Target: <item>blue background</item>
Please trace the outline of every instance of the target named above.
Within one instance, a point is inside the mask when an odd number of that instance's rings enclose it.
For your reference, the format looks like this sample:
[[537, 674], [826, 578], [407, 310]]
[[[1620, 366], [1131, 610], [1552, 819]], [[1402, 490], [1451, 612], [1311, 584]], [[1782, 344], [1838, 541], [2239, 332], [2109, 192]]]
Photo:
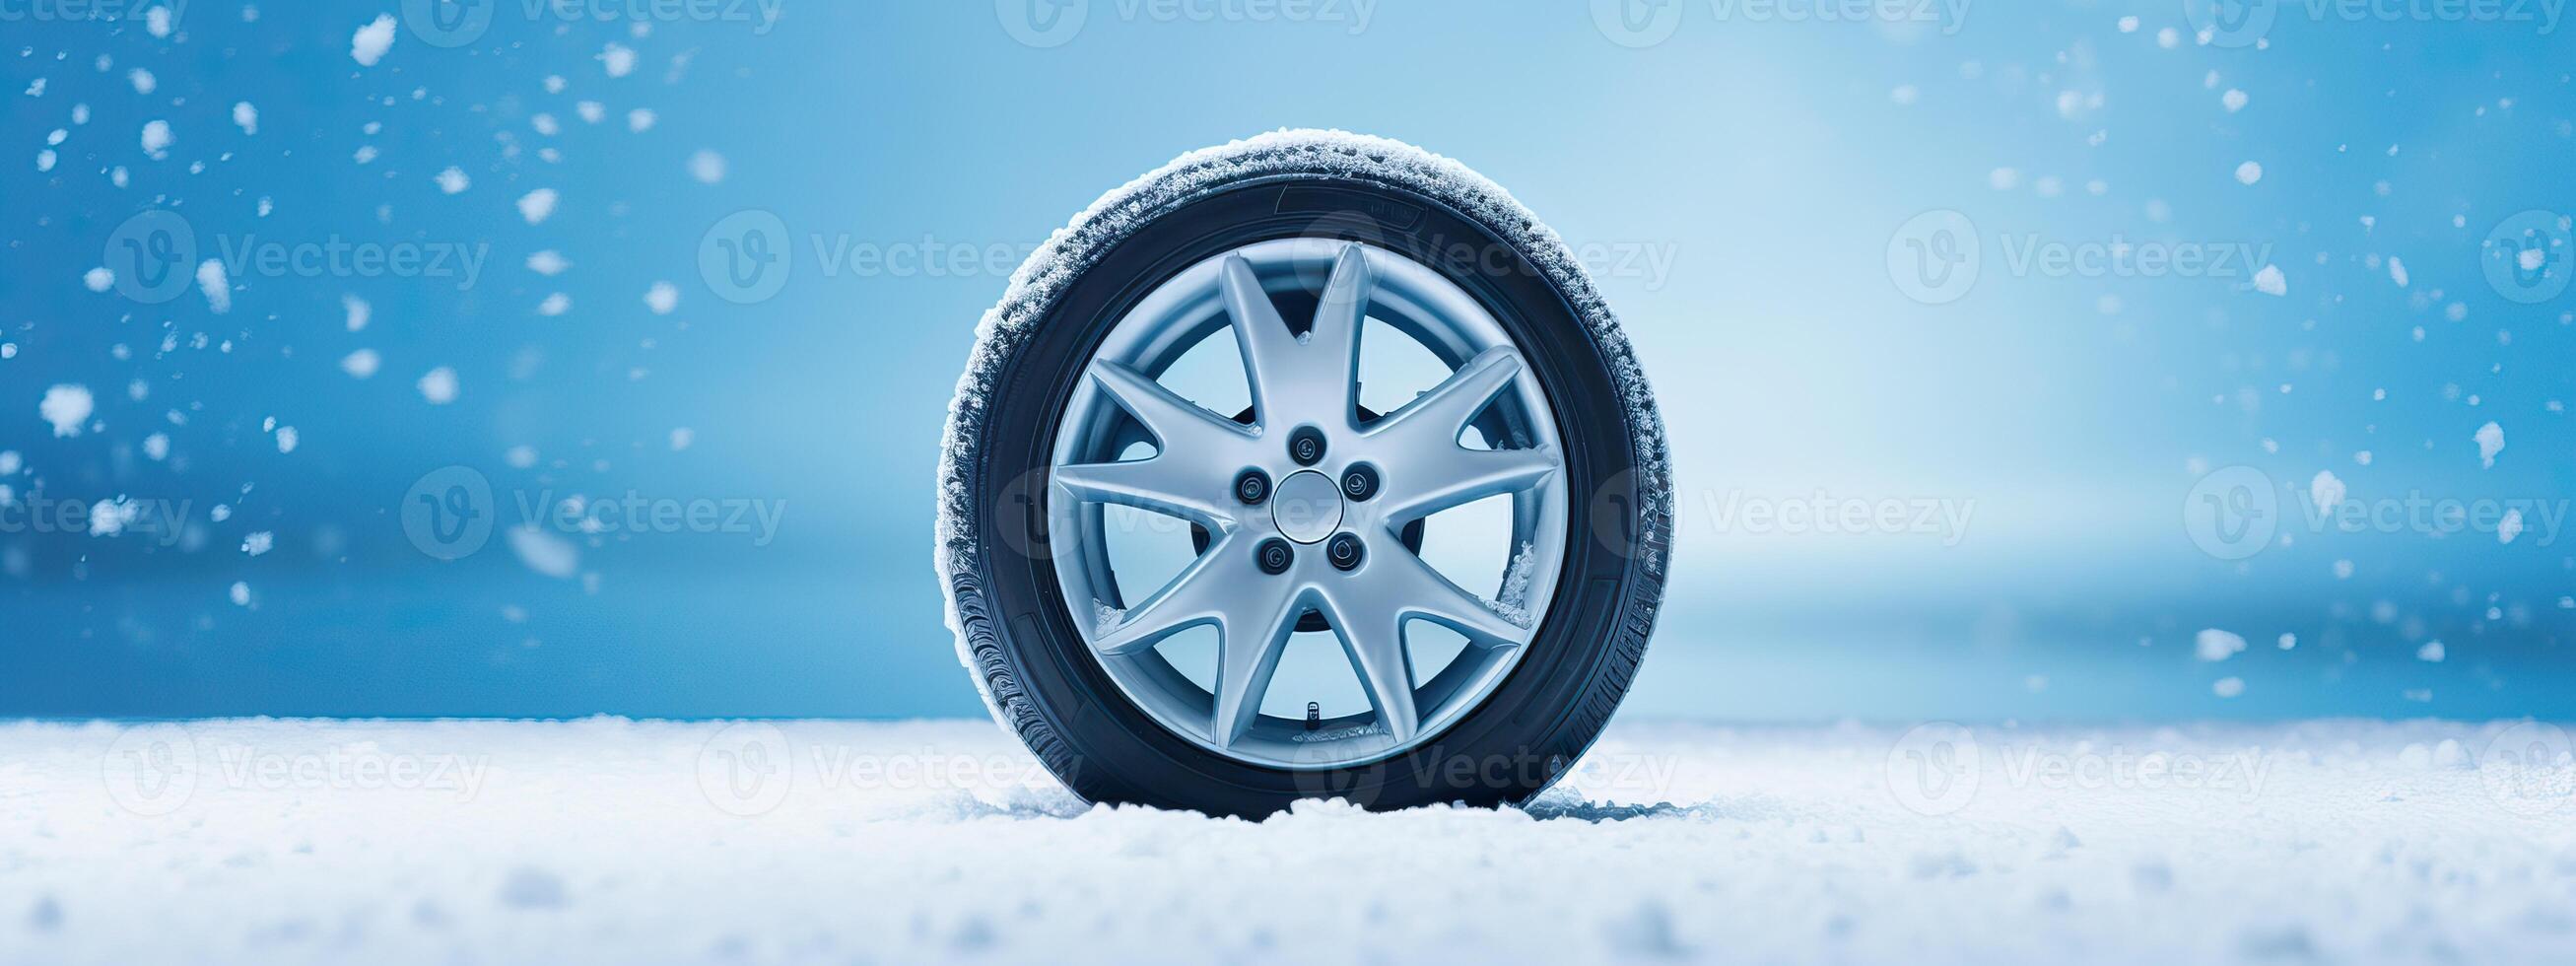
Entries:
[[[1390, 135], [1460, 159], [1510, 189], [1571, 242], [1612, 254], [1593, 267], [1640, 349], [1669, 423], [1682, 505], [1666, 611], [1631, 710], [1719, 718], [2142, 718], [2576, 714], [2569, 643], [2576, 560], [2536, 518], [2524, 534], [2314, 531], [2296, 508], [2325, 470], [2356, 499], [2565, 500], [2576, 458], [2566, 417], [2576, 292], [2522, 305], [2486, 280], [2481, 242], [2516, 211], [2576, 209], [2568, 34], [2545, 23], [2314, 19], [2291, 4], [2262, 35], [2197, 38], [2180, 4], [1979, 4], [1934, 24], [1792, 20], [1707, 1], [1630, 7], [1648, 34], [1623, 33], [1615, 4], [1379, 3], [1318, 6], [1051, 4], [1055, 35], [1025, 5], [781, 2], [776, 23], [608, 7], [592, 18], [504, 3], [471, 44], [442, 48], [415, 22], [373, 67], [352, 60], [352, 32], [398, 5], [193, 2], [163, 38], [137, 20], [56, 22], [11, 3], [0, 75], [8, 132], [0, 163], [0, 449], [19, 454], [12, 501], [129, 499], [189, 508], [176, 539], [41, 532], [20, 511], [0, 533], [0, 715], [978, 715], [981, 706], [954, 657], [930, 563], [932, 480], [942, 418], [976, 322], [1023, 254], [1093, 198], [1184, 151], [1288, 125]], [[423, 474], [457, 464], [484, 474], [506, 526], [524, 501], [623, 496], [767, 506], [777, 533], [576, 533], [570, 577], [542, 573], [500, 536], [460, 560], [437, 560], [406, 538], [399, 510]], [[126, 218], [156, 207], [182, 214], [201, 243], [348, 241], [486, 250], [476, 282], [335, 272], [236, 275], [226, 314], [195, 292], [154, 305], [82, 284]], [[2114, 277], [2013, 269], [2005, 246], [2254, 246], [2287, 282], [2276, 297], [2237, 277]], [[1971, 513], [1961, 533], [1760, 533], [1724, 508], [1816, 496], [1936, 501]], [[719, 299], [697, 269], [709, 226], [749, 208], [777, 213], [794, 243], [792, 274], [775, 297], [745, 306]], [[2181, 512], [2204, 473], [2242, 464], [2262, 474], [2280, 536], [2241, 561], [2202, 552]], [[1890, 258], [1908, 218], [1946, 208], [1968, 218], [1983, 243], [1975, 287], [1946, 305], [1911, 300]], [[838, 243], [933, 256], [914, 270], [825, 270], [817, 253]], [[53, 385], [85, 386], [97, 410], [79, 435], [58, 437], [38, 406]], [[2252, 647], [2220, 662], [2194, 655], [2202, 628], [2241, 634]], [[456, 401], [432, 406], [414, 382], [441, 365], [459, 376]], [[561, 193], [551, 218], [530, 225], [513, 203], [539, 187]], [[2472, 434], [2493, 420], [2508, 445], [2484, 468]], [[158, 118], [177, 136], [159, 161], [137, 139]], [[338, 361], [364, 347], [383, 371], [354, 380]], [[523, 264], [542, 249], [572, 263], [551, 279]], [[362, 332], [343, 325], [345, 295], [373, 305]], [[609, 43], [637, 53], [631, 74], [608, 76]], [[669, 315], [643, 302], [657, 280], [679, 290]], [[725, 159], [720, 181], [691, 176], [702, 149]], [[472, 185], [449, 196], [433, 176], [453, 165]], [[257, 134], [230, 122], [235, 101], [257, 106]], [[282, 454], [268, 419], [300, 438]]]

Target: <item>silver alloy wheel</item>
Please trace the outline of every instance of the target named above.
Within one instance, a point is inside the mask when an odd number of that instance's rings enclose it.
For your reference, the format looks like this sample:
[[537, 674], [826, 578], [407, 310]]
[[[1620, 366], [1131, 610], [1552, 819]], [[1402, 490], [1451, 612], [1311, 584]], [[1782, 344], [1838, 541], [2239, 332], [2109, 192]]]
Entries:
[[[1419, 746], [1482, 702], [1512, 669], [1547, 610], [1566, 552], [1568, 503], [1556, 417], [1510, 336], [1474, 297], [1427, 266], [1381, 248], [1325, 239], [1294, 238], [1260, 242], [1191, 265], [1136, 302], [1098, 346], [1055, 431], [1047, 513], [1054, 573], [1094, 655], [1123, 693], [1165, 729], [1240, 762], [1298, 769], [1336, 768], [1376, 761]], [[1404, 528], [1433, 514], [1506, 493], [1511, 496], [1511, 553], [1501, 585], [1485, 596], [1457, 586], [1405, 544]], [[1371, 710], [1320, 722], [1261, 714], [1263, 700], [1293, 631], [1317, 617], [1339, 640]], [[1109, 560], [1107, 504], [1183, 519], [1205, 531], [1206, 547], [1162, 588], [1121, 588]], [[1370, 419], [1358, 405], [1361, 331], [1366, 320], [1383, 322], [1453, 368], [1444, 380], [1391, 413]], [[1156, 381], [1178, 358], [1222, 328], [1232, 330], [1252, 400], [1249, 425], [1208, 410]], [[1212, 625], [1218, 638], [1212, 686], [1202, 686], [1155, 649], [1175, 632]], [[1407, 626], [1423, 620], [1452, 630], [1468, 642], [1444, 667], [1417, 669], [1407, 650]], [[1292, 331], [1271, 295], [1316, 290], [1323, 290], [1310, 328]], [[1364, 499], [1343, 491], [1353, 468], [1375, 472]], [[1265, 484], [1255, 500], [1236, 489], [1247, 471], [1259, 471]], [[1469, 448], [1459, 441], [1471, 423], [1493, 448]], [[1141, 434], [1154, 455], [1124, 459]], [[1321, 452], [1292, 452], [1296, 438], [1311, 436]]]

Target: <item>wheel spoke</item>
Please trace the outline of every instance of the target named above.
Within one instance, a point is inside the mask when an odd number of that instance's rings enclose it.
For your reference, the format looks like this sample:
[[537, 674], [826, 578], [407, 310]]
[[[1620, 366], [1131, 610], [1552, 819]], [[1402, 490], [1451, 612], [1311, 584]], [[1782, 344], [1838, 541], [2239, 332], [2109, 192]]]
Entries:
[[1252, 438], [1250, 430], [1179, 395], [1132, 368], [1105, 358], [1094, 362], [1090, 372], [1095, 383], [1157, 438], [1159, 451], [1168, 454], [1177, 452], [1184, 459], [1205, 459], [1214, 450], [1229, 443]]
[[1339, 421], [1348, 421], [1355, 408], [1359, 335], [1375, 284], [1362, 247], [1350, 243], [1337, 257], [1312, 323], [1302, 340], [1290, 331], [1247, 260], [1239, 255], [1228, 256], [1220, 268], [1220, 289], [1241, 350], [1258, 422], [1267, 427], [1297, 418], [1286, 410], [1293, 405], [1313, 419], [1329, 407], [1338, 410]]
[[1419, 727], [1420, 718], [1403, 633], [1403, 615], [1399, 610], [1383, 605], [1383, 599], [1374, 595], [1347, 595], [1327, 601], [1325, 617], [1339, 638], [1377, 716], [1381, 729], [1395, 741], [1410, 741]]
[[1370, 435], [1400, 446], [1430, 447], [1435, 446], [1454, 447], [1468, 422], [1481, 412], [1522, 370], [1520, 355], [1510, 348], [1498, 346], [1478, 354], [1438, 384], [1372, 427]]
[[1220, 538], [1151, 597], [1131, 607], [1118, 624], [1108, 629], [1096, 629], [1092, 639], [1094, 650], [1110, 656], [1141, 653], [1181, 630], [1208, 624], [1222, 624], [1234, 599], [1242, 592], [1246, 577], [1254, 569], [1242, 561], [1249, 556], [1241, 550], [1239, 539], [1230, 535]]
[[1492, 496], [1527, 491], [1549, 478], [1562, 464], [1554, 449], [1472, 450], [1450, 443], [1446, 448], [1410, 454], [1388, 469], [1402, 485], [1391, 489], [1384, 515], [1391, 528], [1399, 528], [1419, 518]]
[[1180, 518], [1212, 530], [1229, 529], [1233, 524], [1232, 512], [1223, 503], [1209, 495], [1225, 492], [1231, 482], [1211, 462], [1183, 455], [1159, 454], [1142, 460], [1056, 466], [1052, 471], [1052, 482], [1076, 500], [1126, 506]]
[[1311, 602], [1301, 594], [1268, 595], [1261, 605], [1241, 606], [1225, 620], [1221, 633], [1211, 732], [1219, 746], [1230, 746], [1259, 718], [1260, 708], [1291, 632]]

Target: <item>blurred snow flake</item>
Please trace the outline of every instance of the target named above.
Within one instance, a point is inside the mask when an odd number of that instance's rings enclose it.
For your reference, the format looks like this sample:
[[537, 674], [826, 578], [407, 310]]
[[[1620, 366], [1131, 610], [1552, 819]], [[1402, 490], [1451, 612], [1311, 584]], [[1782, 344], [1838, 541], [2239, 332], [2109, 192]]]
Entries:
[[215, 314], [225, 314], [231, 309], [231, 287], [224, 264], [219, 259], [209, 258], [201, 262], [196, 271], [195, 278], [209, 306], [209, 310]]
[[460, 167], [450, 165], [435, 176], [435, 181], [443, 193], [453, 195], [461, 193], [469, 188], [472, 181]]
[[175, 136], [166, 120], [156, 119], [146, 123], [141, 130], [139, 144], [146, 156], [154, 160], [166, 158], [166, 148], [175, 141]]
[[453, 402], [459, 395], [459, 381], [456, 372], [451, 367], [441, 366], [431, 370], [417, 381], [417, 389], [427, 401], [435, 405], [444, 405]]
[[2347, 490], [2346, 485], [2330, 471], [2321, 471], [2312, 478], [2310, 485], [2310, 496], [2320, 514], [2329, 514], [2344, 501]]
[[2207, 628], [2198, 632], [2195, 638], [2196, 657], [2205, 662], [2223, 661], [2247, 648], [2246, 642], [2240, 635], [2214, 628]]
[[558, 194], [554, 189], [542, 188], [530, 191], [517, 201], [517, 209], [529, 225], [538, 224], [546, 220], [554, 210], [558, 199]]
[[721, 182], [726, 177], [727, 165], [723, 156], [712, 150], [701, 149], [692, 154], [688, 161], [688, 169], [692, 177], [702, 183], [713, 184]]
[[378, 63], [395, 41], [396, 20], [391, 14], [381, 14], [372, 21], [358, 28], [352, 37], [350, 53], [353, 59], [362, 66], [372, 67]]
[[92, 396], [85, 386], [78, 384], [56, 384], [47, 389], [39, 405], [39, 415], [51, 424], [56, 438], [76, 437], [80, 435], [92, 412], [94, 404]]
[[541, 574], [559, 579], [573, 576], [579, 567], [579, 550], [574, 544], [562, 537], [531, 525], [511, 528], [507, 532], [508, 543], [513, 551], [526, 566]]
[[643, 301], [654, 314], [666, 315], [675, 310], [679, 296], [678, 290], [672, 283], [665, 281], [656, 281], [649, 287]]
[[2474, 432], [2474, 440], [2478, 448], [2483, 468], [2493, 468], [2496, 458], [2504, 447], [2504, 435], [2499, 423], [2490, 420]]
[[2267, 295], [2286, 296], [2287, 288], [2285, 276], [2277, 265], [2266, 265], [2256, 273], [2253, 282], [2255, 290]]

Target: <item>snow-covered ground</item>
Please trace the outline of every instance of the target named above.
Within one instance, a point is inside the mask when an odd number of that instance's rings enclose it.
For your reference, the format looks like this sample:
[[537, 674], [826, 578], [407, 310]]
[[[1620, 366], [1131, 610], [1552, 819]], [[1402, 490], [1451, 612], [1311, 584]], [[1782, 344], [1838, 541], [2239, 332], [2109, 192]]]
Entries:
[[2039, 962], [2314, 961], [2566, 962], [2576, 958], [2576, 810], [2564, 730], [2548, 725], [2354, 722], [2126, 729], [1734, 727], [1632, 721], [1617, 724], [1569, 783], [1526, 810], [1372, 813], [1322, 802], [1258, 823], [1075, 802], [989, 722], [634, 723], [602, 719], [559, 723], [234, 721], [143, 725], [0, 724], [0, 962], [497, 962], [1344, 961], [1605, 960]]

